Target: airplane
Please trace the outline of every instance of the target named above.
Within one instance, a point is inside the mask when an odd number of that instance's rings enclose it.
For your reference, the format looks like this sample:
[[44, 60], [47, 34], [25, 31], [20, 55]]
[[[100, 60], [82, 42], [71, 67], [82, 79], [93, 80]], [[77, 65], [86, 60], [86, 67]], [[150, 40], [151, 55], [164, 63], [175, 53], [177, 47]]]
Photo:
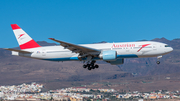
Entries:
[[163, 57], [161, 56], [169, 53], [173, 51], [173, 48], [164, 43], [157, 42], [153, 41], [130, 42], [109, 43], [86, 44], [78, 44], [78, 45], [70, 43], [55, 39], [56, 38], [48, 38], [58, 43], [60, 43], [60, 45], [54, 46], [41, 46], [37, 43], [22, 29], [16, 24], [11, 24], [14, 33], [21, 50], [9, 48], [4, 49], [12, 51], [12, 55], [20, 56], [25, 57], [36, 59], [52, 61], [83, 61], [84, 63], [83, 67], [88, 69], [89, 70], [97, 68], [99, 68], [99, 65], [95, 64], [97, 60], [102, 60], [113, 65], [120, 65], [124, 63], [124, 59], [127, 58], [140, 58], [153, 57], [157, 57], [157, 64], [161, 64], [160, 63], [159, 59]]

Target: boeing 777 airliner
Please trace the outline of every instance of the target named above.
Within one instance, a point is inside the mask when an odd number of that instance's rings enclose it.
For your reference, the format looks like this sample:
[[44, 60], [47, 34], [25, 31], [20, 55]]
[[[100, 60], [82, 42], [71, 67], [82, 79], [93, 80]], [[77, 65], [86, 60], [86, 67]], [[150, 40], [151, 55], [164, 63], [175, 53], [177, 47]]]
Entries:
[[43, 47], [38, 44], [23, 30], [16, 24], [11, 24], [13, 31], [21, 49], [21, 50], [6, 48], [6, 50], [8, 50], [12, 51], [12, 55], [16, 55], [19, 56], [32, 58], [37, 59], [53, 61], [83, 61], [84, 63], [83, 67], [88, 69], [89, 70], [94, 69], [100, 67], [96, 64], [96, 60], [102, 60], [107, 62], [113, 65], [116, 65], [123, 64], [125, 58], [138, 58], [153, 57], [157, 57], [157, 64], [161, 64], [160, 63], [159, 59], [164, 55], [169, 53], [173, 51], [173, 48], [169, 47], [167, 44], [158, 42], [150, 41], [134, 42], [130, 42], [110, 43], [88, 44], [81, 44], [77, 45], [70, 43], [58, 40], [53, 38], [48, 38], [58, 43], [60, 43], [60, 45], [56, 46], [47, 46]]

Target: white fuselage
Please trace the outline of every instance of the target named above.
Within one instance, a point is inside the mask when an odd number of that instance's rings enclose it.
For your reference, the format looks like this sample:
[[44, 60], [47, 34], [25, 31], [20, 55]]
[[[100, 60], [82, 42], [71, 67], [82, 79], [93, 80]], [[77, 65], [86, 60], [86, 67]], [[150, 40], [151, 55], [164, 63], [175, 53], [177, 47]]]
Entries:
[[[150, 41], [143, 41], [141, 42], [130, 42], [112, 43], [108, 43], [90, 44], [81, 44], [78, 46], [82, 46], [86, 47], [103, 51], [110, 50], [115, 50], [117, 53], [117, 58], [137, 58], [150, 57], [154, 57], [164, 55], [171, 52], [173, 49], [166, 44], [158, 42]], [[54, 61], [68, 61], [75, 60], [73, 61], [79, 60], [78, 55], [79, 57], [79, 53], [77, 53], [73, 52], [68, 49], [66, 49], [63, 47], [59, 45], [57, 46], [53, 46], [41, 47], [29, 49], [25, 49], [25, 51], [33, 52], [30, 54], [31, 53], [26, 53], [12, 52], [13, 55], [17, 55], [20, 56], [33, 58], [38, 59]], [[97, 60], [101, 60], [102, 58], [98, 57], [100, 58], [94, 58]]]

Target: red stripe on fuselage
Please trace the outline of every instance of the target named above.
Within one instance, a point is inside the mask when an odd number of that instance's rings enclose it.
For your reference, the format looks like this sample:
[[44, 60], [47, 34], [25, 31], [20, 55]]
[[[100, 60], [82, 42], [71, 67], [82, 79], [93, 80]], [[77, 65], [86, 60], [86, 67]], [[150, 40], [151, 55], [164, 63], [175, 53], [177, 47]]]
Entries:
[[143, 48], [151, 44], [144, 44], [146, 45], [142, 45], [142, 47], [136, 52], [138, 52]]
[[20, 29], [22, 29], [16, 24], [11, 24], [11, 26], [13, 30]]
[[41, 46], [37, 44], [34, 40], [32, 40], [28, 42], [19, 46], [21, 47], [19, 48], [23, 49], [27, 49], [32, 48], [41, 47]]

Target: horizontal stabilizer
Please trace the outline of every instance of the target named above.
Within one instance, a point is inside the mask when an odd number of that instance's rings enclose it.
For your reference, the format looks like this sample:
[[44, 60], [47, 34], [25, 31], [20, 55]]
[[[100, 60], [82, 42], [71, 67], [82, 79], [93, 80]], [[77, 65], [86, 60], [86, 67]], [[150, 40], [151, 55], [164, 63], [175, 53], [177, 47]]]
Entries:
[[21, 50], [14, 49], [8, 48], [3, 48], [6, 50], [18, 52], [23, 53], [32, 53], [32, 52]]

